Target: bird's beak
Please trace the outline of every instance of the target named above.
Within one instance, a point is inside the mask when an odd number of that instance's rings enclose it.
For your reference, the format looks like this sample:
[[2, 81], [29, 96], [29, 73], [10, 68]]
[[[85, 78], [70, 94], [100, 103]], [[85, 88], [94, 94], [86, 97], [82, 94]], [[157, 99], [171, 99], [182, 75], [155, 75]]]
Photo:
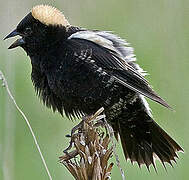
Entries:
[[[24, 39], [20, 38], [16, 40], [8, 49], [12, 49], [22, 45], [26, 43], [25, 42]], [[9, 38], [14, 37], [18, 35], [19, 35], [21, 34], [16, 31], [18, 30], [15, 30], [13, 31], [3, 39], [5, 40]]]
[[9, 38], [14, 37], [18, 35], [19, 35], [19, 34], [16, 29], [13, 31], [8, 35], [3, 39], [5, 40]]

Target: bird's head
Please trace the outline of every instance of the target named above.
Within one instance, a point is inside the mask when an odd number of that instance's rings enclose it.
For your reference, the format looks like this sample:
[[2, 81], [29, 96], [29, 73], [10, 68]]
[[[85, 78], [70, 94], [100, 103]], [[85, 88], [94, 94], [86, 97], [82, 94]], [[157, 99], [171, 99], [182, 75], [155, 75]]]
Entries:
[[51, 6], [47, 5], [38, 5], [34, 7], [33, 7], [31, 11], [27, 16], [23, 18], [14, 31], [13, 31], [7, 36], [3, 39], [7, 39], [18, 35], [22, 37], [18, 39], [8, 48], [10, 49], [15, 48], [19, 46], [23, 48], [28, 52], [29, 51], [40, 51], [40, 48], [45, 48], [48, 46], [53, 45], [57, 41], [63, 38], [64, 34], [66, 34], [62, 32], [66, 32], [66, 28], [70, 26], [68, 22], [62, 13], [57, 9]]

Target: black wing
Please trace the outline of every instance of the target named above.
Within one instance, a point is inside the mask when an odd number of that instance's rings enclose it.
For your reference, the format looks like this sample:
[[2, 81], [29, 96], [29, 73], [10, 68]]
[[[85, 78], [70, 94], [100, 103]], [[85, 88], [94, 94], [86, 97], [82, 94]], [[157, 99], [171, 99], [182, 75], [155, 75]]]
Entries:
[[150, 86], [146, 79], [133, 67], [126, 62], [123, 57], [120, 56], [120, 54], [113, 50], [96, 43], [89, 40], [77, 38], [71, 38], [66, 41], [70, 50], [72, 50], [78, 54], [84, 53], [84, 52], [91, 56], [91, 58], [98, 67], [101, 68], [114, 78], [114, 80], [125, 86], [130, 89], [151, 99], [155, 101], [168, 108], [170, 108], [170, 106], [159, 96], [153, 90]]

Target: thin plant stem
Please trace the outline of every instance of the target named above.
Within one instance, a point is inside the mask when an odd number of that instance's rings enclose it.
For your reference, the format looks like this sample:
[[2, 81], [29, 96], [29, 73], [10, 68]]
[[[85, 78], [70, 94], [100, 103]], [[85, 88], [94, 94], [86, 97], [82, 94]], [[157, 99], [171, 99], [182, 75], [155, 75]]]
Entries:
[[2, 86], [5, 87], [9, 96], [13, 102], [16, 108], [24, 119], [31, 133], [33, 138], [38, 151], [40, 155], [42, 161], [47, 173], [50, 180], [52, 180], [52, 177], [48, 168], [45, 160], [42, 153], [36, 137], [29, 122], [27, 118], [23, 112], [19, 107], [16, 102], [13, 96], [10, 91], [9, 86], [8, 88], [8, 84], [4, 75], [1, 70], [0, 72], [0, 80], [4, 81], [3, 82]]
[[[5, 121], [4, 125], [3, 136], [2, 136], [4, 139], [3, 146], [2, 159], [2, 167], [3, 174], [2, 172], [3, 177], [1, 177], [5, 180], [10, 180], [14, 179], [15, 174], [14, 169], [15, 164], [14, 159], [15, 138], [14, 134], [15, 132], [15, 109], [11, 105], [12, 102], [8, 101], [9, 97], [7, 94], [4, 104], [5, 105], [4, 116]], [[10, 77], [10, 79], [11, 85], [14, 78], [14, 73], [15, 69], [13, 67], [14, 63], [10, 61], [6, 61], [5, 65], [6, 63], [5, 69], [7, 72], [11, 72]], [[3, 112], [3, 109], [2, 110]]]
[[106, 120], [106, 118], [104, 118], [106, 129], [107, 127], [108, 133], [109, 133], [113, 148], [113, 153], [115, 157], [116, 161], [116, 163], [120, 171], [122, 178], [122, 180], [125, 180], [125, 175], [123, 169], [121, 167], [119, 157], [116, 151], [116, 144], [114, 138], [114, 131], [112, 127], [110, 126]]

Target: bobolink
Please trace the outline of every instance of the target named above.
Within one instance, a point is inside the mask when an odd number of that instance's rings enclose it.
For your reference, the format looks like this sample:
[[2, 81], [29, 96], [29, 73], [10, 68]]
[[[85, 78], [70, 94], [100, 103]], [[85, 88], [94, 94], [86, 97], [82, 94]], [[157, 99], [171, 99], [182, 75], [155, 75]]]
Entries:
[[107, 120], [113, 128], [116, 136], [119, 134], [126, 159], [130, 159], [132, 163], [135, 161], [140, 165], [145, 164], [148, 168], [152, 164], [155, 168], [155, 158], [157, 157], [162, 163], [167, 162], [171, 164], [171, 160], [176, 161], [178, 151], [184, 150], [154, 121], [148, 104], [144, 97], [147, 97], [154, 101], [159, 103], [165, 107], [170, 108], [168, 104], [159, 96], [153, 91], [148, 82], [144, 79], [145, 73], [136, 63], [136, 59], [133, 50], [126, 41], [115, 35], [107, 31], [89, 30], [70, 25], [62, 13], [55, 8], [47, 5], [39, 5], [32, 8], [32, 10], [5, 39], [19, 35], [21, 38], [15, 41], [9, 48], [10, 49], [20, 46], [24, 49], [31, 60], [32, 68], [31, 78], [36, 91], [38, 95], [43, 101], [45, 105], [62, 114], [64, 112], [68, 118], [79, 117], [84, 114], [90, 115], [96, 112], [99, 108], [104, 107]]

